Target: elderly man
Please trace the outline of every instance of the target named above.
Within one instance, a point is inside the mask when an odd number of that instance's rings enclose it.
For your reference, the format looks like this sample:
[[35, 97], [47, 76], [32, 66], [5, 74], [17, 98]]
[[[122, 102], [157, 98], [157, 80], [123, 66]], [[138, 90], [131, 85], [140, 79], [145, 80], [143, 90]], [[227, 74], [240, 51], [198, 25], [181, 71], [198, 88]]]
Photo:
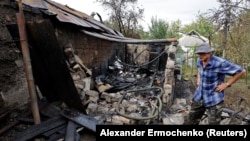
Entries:
[[[224, 106], [224, 90], [229, 87], [237, 81], [240, 77], [246, 73], [246, 70], [240, 66], [229, 61], [223, 58], [213, 55], [210, 45], [207, 43], [202, 43], [197, 47], [196, 52], [198, 56], [197, 66], [198, 68], [197, 83], [197, 88], [193, 96], [191, 105], [191, 109], [185, 120], [184, 124], [186, 125], [190, 124], [191, 125], [198, 125], [204, 113], [207, 111], [208, 121], [209, 125], [219, 125], [221, 120], [221, 113]], [[225, 83], [225, 76], [227, 75], [231, 76]]]

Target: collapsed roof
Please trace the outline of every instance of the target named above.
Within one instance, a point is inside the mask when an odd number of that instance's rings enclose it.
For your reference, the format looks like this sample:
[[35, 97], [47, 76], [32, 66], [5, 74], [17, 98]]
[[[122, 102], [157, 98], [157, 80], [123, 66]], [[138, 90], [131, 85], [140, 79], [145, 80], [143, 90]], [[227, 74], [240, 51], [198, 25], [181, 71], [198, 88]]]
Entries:
[[103, 39], [117, 42], [132, 43], [141, 43], [139, 44], [148, 43], [169, 42], [176, 41], [176, 39], [169, 39], [141, 40], [130, 38], [124, 37], [123, 34], [115, 30], [108, 27], [101, 22], [86, 14], [82, 12], [76, 10], [66, 5], [63, 5], [54, 1], [48, 0], [39, 0], [33, 1], [27, 0], [23, 0], [22, 3], [26, 6], [39, 9], [42, 12], [48, 16], [50, 16], [55, 17], [58, 21], [75, 25], [82, 29], [82, 32], [88, 35]]

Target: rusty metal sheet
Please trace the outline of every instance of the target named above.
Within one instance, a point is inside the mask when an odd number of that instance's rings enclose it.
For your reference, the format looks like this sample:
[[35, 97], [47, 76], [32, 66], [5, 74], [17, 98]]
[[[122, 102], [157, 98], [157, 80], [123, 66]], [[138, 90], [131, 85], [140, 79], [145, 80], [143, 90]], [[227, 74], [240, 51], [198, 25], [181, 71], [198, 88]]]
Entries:
[[100, 27], [90, 23], [91, 22], [86, 21], [86, 19], [93, 19], [92, 17], [87, 15], [84, 13], [78, 11], [71, 8], [66, 5], [64, 5], [51, 1], [47, 0], [46, 3], [46, 5], [48, 9], [48, 11], [53, 13], [57, 15], [57, 19], [62, 22], [72, 23], [73, 24], [84, 27], [89, 28], [91, 28], [104, 31], [104, 30], [100, 28]]
[[[22, 3], [26, 5], [28, 5], [32, 7], [38, 8], [47, 9], [46, 4], [45, 6], [45, 1], [43, 0], [22, 0]], [[16, 0], [17, 2], [19, 1], [17, 0]]]
[[60, 10], [61, 9], [57, 9], [57, 8], [52, 6], [52, 5], [47, 4], [47, 5], [49, 12], [51, 12], [56, 15], [57, 19], [62, 22], [70, 23], [80, 26], [89, 28], [92, 26], [90, 25], [84, 21], [83, 20], [79, 20], [78, 18], [71, 15], [65, 12]]
[[50, 0], [45, 0], [47, 5], [48, 4], [49, 4], [68, 13], [73, 13], [70, 15], [74, 15], [80, 18], [84, 18], [83, 19], [91, 17], [91, 16], [88, 15], [82, 12], [76, 10], [66, 5], [61, 4]]
[[[66, 5], [63, 5], [59, 3], [49, 0], [22, 0], [22, 2], [26, 5], [37, 8], [41, 8], [44, 13], [50, 16], [55, 16], [56, 14], [56, 17], [59, 21], [73, 24], [81, 27], [98, 30], [115, 36], [123, 37], [123, 36], [120, 32], [116, 31], [113, 29], [106, 26], [102, 23], [98, 21], [92, 17], [86, 14], [76, 10]], [[15, 0], [17, 1], [19, 0]]]

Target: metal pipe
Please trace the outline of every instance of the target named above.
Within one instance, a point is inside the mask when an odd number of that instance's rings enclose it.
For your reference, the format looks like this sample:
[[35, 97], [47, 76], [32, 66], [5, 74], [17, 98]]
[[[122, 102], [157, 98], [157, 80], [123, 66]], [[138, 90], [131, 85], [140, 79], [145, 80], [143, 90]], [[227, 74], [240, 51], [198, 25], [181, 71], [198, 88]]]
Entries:
[[26, 75], [26, 77], [28, 85], [28, 89], [31, 101], [32, 111], [33, 116], [35, 125], [36, 124], [40, 124], [40, 118], [36, 94], [34, 81], [32, 69], [30, 55], [28, 45], [26, 32], [24, 15], [22, 9], [22, 0], [20, 0], [18, 1], [19, 9], [19, 13], [16, 13], [17, 20], [19, 32], [21, 47], [22, 52], [23, 56], [24, 67]]

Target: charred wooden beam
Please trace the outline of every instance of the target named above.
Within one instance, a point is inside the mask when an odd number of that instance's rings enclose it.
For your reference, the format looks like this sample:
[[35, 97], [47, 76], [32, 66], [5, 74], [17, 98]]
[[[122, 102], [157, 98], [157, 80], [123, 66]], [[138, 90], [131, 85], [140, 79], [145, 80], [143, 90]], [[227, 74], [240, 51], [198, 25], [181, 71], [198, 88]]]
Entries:
[[58, 116], [58, 117], [51, 118], [45, 121], [40, 123], [40, 124], [32, 126], [31, 127], [16, 135], [15, 140], [13, 141], [26, 141], [31, 139], [43, 133], [55, 128], [64, 124], [66, 124], [66, 120], [62, 117]]
[[34, 120], [31, 118], [22, 117], [18, 117], [17, 119], [18, 121], [23, 123], [34, 124]]
[[[18, 119], [10, 122], [8, 123], [0, 129], [0, 135], [1, 135], [8, 131], [9, 130], [10, 130], [14, 127], [20, 123], [19, 118], [21, 118], [23, 117], [18, 117]], [[0, 119], [1, 123], [3, 121], [1, 120], [6, 120], [8, 118], [12, 111], [11, 110], [7, 110], [7, 111], [4, 112], [6, 113], [1, 114]], [[31, 111], [27, 112], [26, 112], [21, 115], [25, 116], [23, 118], [28, 118], [26, 117], [31, 115]], [[32, 124], [34, 124], [34, 119], [30, 119], [32, 120]]]
[[9, 123], [0, 129], [0, 135], [1, 135], [10, 129], [15, 126], [20, 122], [17, 121], [13, 121]]
[[33, 113], [34, 122], [35, 124], [39, 124], [40, 122], [40, 116], [38, 106], [36, 93], [35, 89], [35, 85], [32, 68], [30, 56], [30, 52], [28, 47], [28, 43], [26, 31], [25, 18], [22, 10], [22, 0], [20, 0], [18, 1], [19, 9], [19, 13], [16, 14], [18, 25], [20, 39], [21, 47], [23, 58], [24, 68], [26, 76], [26, 80], [27, 80], [29, 94], [31, 101], [32, 115]]
[[96, 132], [96, 125], [100, 124], [104, 124], [102, 122], [98, 120], [93, 117], [86, 115], [82, 114], [78, 112], [68, 110], [64, 110], [62, 113], [63, 116], [72, 121], [84, 127], [85, 127], [90, 130], [94, 132]]
[[9, 110], [7, 111], [6, 111], [0, 114], [0, 122], [4, 120], [9, 116], [10, 112]]
[[43, 115], [51, 118], [57, 116], [59, 116], [61, 114], [61, 110], [60, 107], [57, 106], [53, 103], [49, 103], [40, 108], [41, 115]]
[[65, 141], [75, 141], [76, 128], [77, 126], [74, 122], [70, 121], [68, 121], [67, 128], [66, 127], [66, 132]]
[[63, 124], [55, 128], [43, 133], [42, 136], [47, 137], [45, 138], [50, 138], [51, 135], [52, 137], [52, 135], [57, 133], [61, 134], [65, 132], [66, 126], [66, 124]]
[[58, 141], [63, 139], [64, 138], [64, 134], [58, 133], [54, 134], [53, 134], [49, 137], [50, 138], [45, 141]]

